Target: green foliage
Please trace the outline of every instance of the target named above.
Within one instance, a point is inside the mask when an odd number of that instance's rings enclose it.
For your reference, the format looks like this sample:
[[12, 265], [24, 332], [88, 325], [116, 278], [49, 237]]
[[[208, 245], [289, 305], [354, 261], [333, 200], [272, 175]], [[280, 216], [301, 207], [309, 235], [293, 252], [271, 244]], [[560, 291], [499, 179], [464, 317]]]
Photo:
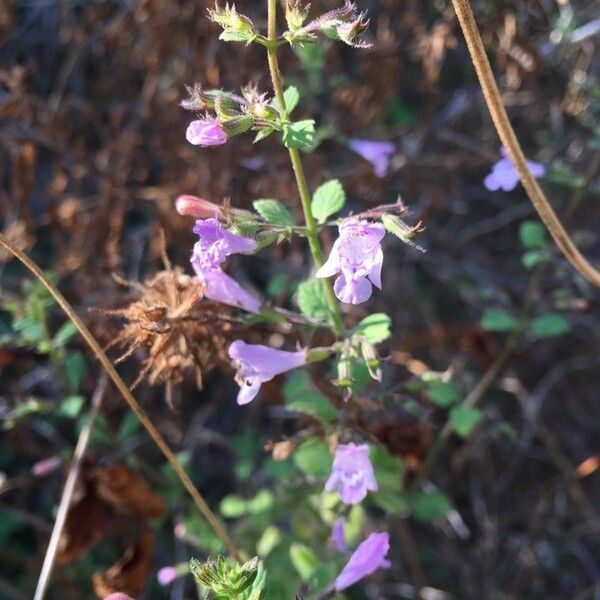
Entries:
[[266, 582], [266, 573], [263, 565], [258, 556], [243, 564], [219, 556], [209, 558], [205, 563], [201, 563], [195, 559], [190, 560], [190, 570], [199, 585], [210, 592], [214, 600], [259, 600], [263, 597], [263, 593]]
[[330, 311], [327, 302], [324, 283], [321, 279], [314, 278], [299, 284], [297, 294], [296, 300], [302, 314], [309, 318], [321, 318], [325, 319], [330, 317]]
[[228, 495], [221, 501], [220, 508], [221, 514], [227, 518], [238, 518], [247, 514], [255, 515], [268, 510], [273, 506], [274, 499], [272, 493], [266, 489], [262, 489], [251, 499], [247, 500], [235, 495]]
[[544, 338], [562, 335], [569, 332], [571, 328], [569, 321], [559, 314], [555, 313], [545, 313], [533, 319], [530, 324], [532, 332], [539, 338]]
[[487, 308], [482, 316], [481, 323], [482, 328], [488, 331], [497, 332], [510, 332], [515, 331], [518, 327], [518, 323], [516, 319], [506, 311], [500, 308]]
[[58, 413], [63, 416], [74, 419], [80, 414], [83, 407], [85, 403], [85, 397], [78, 395], [73, 395], [64, 399], [61, 403], [59, 407]]
[[67, 354], [65, 358], [64, 364], [66, 375], [72, 390], [77, 389], [87, 373], [87, 366], [83, 356], [78, 350]]
[[253, 202], [253, 207], [266, 222], [274, 225], [287, 226], [292, 226], [295, 224], [293, 215], [288, 208], [276, 200], [272, 199], [260, 199]]
[[370, 495], [375, 503], [381, 508], [390, 514], [401, 514], [407, 512], [407, 504], [405, 499], [401, 493], [403, 489], [403, 482], [406, 469], [404, 463], [401, 458], [390, 454], [387, 450], [378, 445], [370, 445], [370, 458], [374, 469], [375, 477], [379, 487], [378, 491]]
[[482, 412], [478, 409], [466, 406], [457, 406], [452, 408], [449, 414], [449, 419], [454, 432], [461, 437], [465, 438], [469, 436], [483, 417]]
[[321, 224], [325, 223], [329, 217], [343, 208], [346, 200], [346, 195], [343, 186], [339, 180], [333, 179], [322, 184], [316, 189], [313, 195], [311, 206], [312, 213], [316, 220]]
[[540, 249], [545, 247], [547, 243], [547, 238], [546, 229], [541, 222], [528, 220], [522, 223], [519, 230], [519, 237], [524, 247], [530, 249]]
[[439, 407], [446, 408], [456, 403], [460, 398], [460, 394], [457, 388], [453, 384], [439, 381], [433, 381], [428, 384], [425, 393], [430, 400]]
[[361, 336], [367, 341], [372, 344], [377, 344], [386, 340], [391, 336], [391, 318], [384, 313], [375, 313], [366, 317], [358, 324], [354, 330], [354, 335]]
[[282, 140], [286, 148], [299, 149], [310, 151], [314, 148], [315, 142], [315, 121], [311, 119], [294, 122], [284, 125]]
[[[300, 99], [300, 94], [296, 86], [289, 86], [284, 92], [284, 98], [286, 106], [287, 114], [291, 113], [297, 105]], [[278, 102], [277, 98], [273, 98], [271, 103], [273, 107], [277, 109], [278, 111], [283, 112], [282, 108]]]
[[303, 582], [309, 581], [317, 569], [320, 563], [319, 559], [309, 547], [303, 544], [295, 543], [290, 545], [289, 552], [290, 558], [293, 565]]
[[422, 491], [415, 496], [411, 501], [411, 505], [412, 513], [415, 519], [422, 522], [429, 522], [437, 520], [446, 516], [453, 508], [452, 503], [446, 495], [438, 491]]
[[313, 438], [309, 438], [301, 443], [293, 454], [293, 458], [294, 462], [299, 469], [308, 476], [321, 477], [325, 477], [331, 472], [332, 460], [327, 444], [322, 440]]
[[314, 387], [307, 372], [302, 370], [296, 370], [289, 374], [283, 387], [283, 392], [287, 408], [293, 411], [309, 414], [323, 423], [328, 424], [333, 422], [337, 419], [338, 413], [337, 409], [331, 404], [329, 400]]

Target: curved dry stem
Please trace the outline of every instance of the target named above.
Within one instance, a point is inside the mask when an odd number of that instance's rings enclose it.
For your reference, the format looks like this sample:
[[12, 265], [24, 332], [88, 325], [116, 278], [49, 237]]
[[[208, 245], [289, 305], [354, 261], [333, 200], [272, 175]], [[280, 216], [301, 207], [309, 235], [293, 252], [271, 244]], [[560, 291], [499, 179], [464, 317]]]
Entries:
[[600, 272], [585, 259], [573, 242], [555, 213], [544, 193], [527, 165], [526, 159], [510, 122], [493, 75], [491, 67], [470, 5], [469, 0], [451, 0], [466, 41], [491, 117], [502, 143], [506, 148], [530, 200], [559, 248], [565, 257], [578, 272], [595, 286], [600, 287]]
[[88, 329], [68, 302], [60, 292], [48, 279], [36, 263], [31, 260], [27, 255], [11, 244], [4, 236], [0, 234], [0, 244], [24, 264], [31, 273], [41, 282], [74, 325], [112, 380], [124, 399], [161, 451], [194, 501], [198, 509], [235, 560], [240, 561], [239, 551], [203, 497], [180, 464], [174, 454], [143, 409], [136, 400], [106, 354]]

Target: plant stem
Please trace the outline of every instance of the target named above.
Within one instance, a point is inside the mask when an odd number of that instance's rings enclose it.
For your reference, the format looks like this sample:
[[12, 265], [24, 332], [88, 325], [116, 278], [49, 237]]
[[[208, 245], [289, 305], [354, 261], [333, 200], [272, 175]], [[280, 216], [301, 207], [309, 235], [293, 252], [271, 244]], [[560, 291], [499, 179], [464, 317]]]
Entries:
[[469, 0], [451, 0], [464, 36], [493, 122], [502, 143], [506, 148], [530, 200], [562, 253], [576, 270], [595, 286], [600, 287], [600, 272], [591, 265], [580, 252], [556, 215], [543, 191], [532, 174], [509, 119], [498, 88], [470, 5]]
[[65, 483], [59, 505], [54, 525], [34, 595], [34, 600], [43, 600], [49, 584], [63, 528], [66, 522], [76, 484], [80, 473], [83, 460], [91, 435], [94, 423], [100, 410], [108, 382], [107, 374], [103, 373], [97, 385], [91, 400], [91, 405], [87, 420], [79, 436]]
[[[311, 198], [298, 148], [288, 148], [289, 153], [300, 197], [306, 225], [307, 237], [314, 262], [320, 268], [325, 262], [318, 235], [318, 227], [311, 210]], [[267, 50], [269, 69], [275, 95], [283, 112], [287, 111], [277, 55], [277, 41], [276, 22], [277, 0], [268, 0], [268, 41]], [[323, 281], [325, 289], [328, 306], [332, 316], [335, 333], [340, 337], [343, 332], [343, 322], [341, 312], [330, 281], [328, 279]]]
[[240, 554], [235, 545], [216, 516], [179, 462], [177, 458], [144, 410], [136, 400], [108, 357], [94, 337], [69, 303], [60, 292], [49, 280], [37, 264], [0, 234], [0, 244], [24, 264], [27, 268], [46, 288], [76, 328], [112, 380], [124, 399], [163, 454], [190, 495], [203, 516], [235, 560], [240, 561]]

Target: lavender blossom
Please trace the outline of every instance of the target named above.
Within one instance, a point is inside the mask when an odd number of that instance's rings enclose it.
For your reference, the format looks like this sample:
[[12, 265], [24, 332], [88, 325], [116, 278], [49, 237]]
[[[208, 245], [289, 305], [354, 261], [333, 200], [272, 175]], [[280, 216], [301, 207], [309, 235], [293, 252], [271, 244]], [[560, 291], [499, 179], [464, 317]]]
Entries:
[[257, 249], [257, 243], [252, 239], [237, 235], [224, 228], [216, 218], [195, 221], [194, 232], [198, 234], [200, 239], [194, 246], [191, 262], [196, 275], [204, 286], [204, 294], [207, 298], [254, 313], [260, 312], [261, 304], [260, 300], [245, 290], [230, 276], [225, 273], [220, 266], [232, 253], [250, 253]]
[[369, 459], [369, 445], [357, 445], [352, 442], [346, 445], [340, 444], [336, 450], [331, 473], [325, 485], [325, 490], [329, 492], [337, 490], [342, 501], [347, 504], [359, 504], [366, 496], [368, 491], [378, 491], [378, 485], [375, 479], [372, 465]]
[[[510, 158], [505, 148], [501, 147], [500, 151], [503, 158], [493, 165], [491, 172], [485, 177], [484, 182], [485, 187], [492, 192], [501, 189], [508, 192], [514, 189], [519, 182], [519, 175]], [[527, 164], [535, 178], [543, 177], [546, 172], [546, 167], [542, 164], [527, 160]]]
[[372, 164], [375, 175], [381, 178], [387, 174], [389, 165], [391, 158], [396, 151], [396, 146], [391, 142], [381, 142], [362, 139], [351, 139], [348, 145], [351, 149], [363, 158]]
[[347, 551], [347, 547], [345, 535], [345, 519], [341, 516], [334, 524], [331, 531], [331, 542], [333, 546], [338, 552], [343, 553]]
[[157, 574], [157, 579], [159, 584], [164, 587], [168, 585], [174, 581], [178, 577], [178, 573], [176, 568], [172, 566], [168, 566], [160, 569]]
[[188, 142], [194, 145], [199, 145], [204, 147], [222, 145], [228, 141], [228, 137], [220, 123], [216, 118], [205, 117], [207, 118], [192, 121], [189, 125], [186, 131], [186, 138]]
[[135, 600], [128, 595], [120, 592], [119, 592], [115, 592], [105, 597], [104, 596], [104, 600]]
[[355, 550], [348, 562], [335, 581], [335, 590], [339, 592], [345, 589], [381, 568], [390, 568], [391, 564], [385, 557], [389, 549], [389, 534], [385, 532], [380, 533], [374, 532], [367, 537]]
[[369, 299], [372, 292], [372, 284], [381, 290], [381, 271], [383, 259], [383, 254], [380, 243], [385, 234], [385, 227], [380, 223], [374, 223], [354, 218], [346, 218], [339, 227], [340, 235], [335, 242], [326, 263], [317, 271], [316, 276], [322, 278], [329, 277], [341, 273], [334, 283], [334, 291], [339, 300], [346, 303], [359, 304]]
[[236, 381], [240, 386], [240, 390], [237, 399], [238, 404], [242, 405], [250, 402], [256, 397], [262, 383], [269, 381], [277, 375], [298, 367], [303, 366], [306, 362], [306, 351], [288, 352], [261, 345], [254, 345], [248, 344], [241, 340], [236, 340], [229, 346], [229, 354], [237, 368]]

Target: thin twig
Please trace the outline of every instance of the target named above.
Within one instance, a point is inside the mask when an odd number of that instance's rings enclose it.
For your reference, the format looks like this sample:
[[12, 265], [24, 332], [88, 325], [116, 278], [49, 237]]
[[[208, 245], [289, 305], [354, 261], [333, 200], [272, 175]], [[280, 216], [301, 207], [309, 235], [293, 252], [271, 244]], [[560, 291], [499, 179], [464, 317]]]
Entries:
[[26, 266], [44, 286], [75, 326], [80, 334], [110, 377], [124, 399], [163, 454], [190, 495], [203, 516], [235, 560], [240, 561], [240, 555], [235, 545], [220, 522], [177, 459], [175, 455], [138, 402], [136, 400], [108, 357], [94, 337], [69, 303], [55, 286], [51, 283], [37, 264], [0, 234], [0, 244], [10, 252]]
[[76, 445], [73, 457], [64, 486], [52, 532], [36, 588], [34, 600], [43, 600], [50, 581], [59, 544], [83, 461], [84, 456], [89, 442], [95, 421], [99, 413], [108, 382], [107, 373], [102, 373], [93, 395], [87, 421], [81, 431]]
[[493, 122], [502, 143], [506, 148], [530, 200], [562, 253], [576, 270], [595, 286], [600, 287], [600, 272], [591, 265], [580, 252], [556, 215], [544, 193], [528, 167], [526, 159], [510, 122], [498, 88], [470, 5], [469, 0], [451, 0], [463, 33]]

